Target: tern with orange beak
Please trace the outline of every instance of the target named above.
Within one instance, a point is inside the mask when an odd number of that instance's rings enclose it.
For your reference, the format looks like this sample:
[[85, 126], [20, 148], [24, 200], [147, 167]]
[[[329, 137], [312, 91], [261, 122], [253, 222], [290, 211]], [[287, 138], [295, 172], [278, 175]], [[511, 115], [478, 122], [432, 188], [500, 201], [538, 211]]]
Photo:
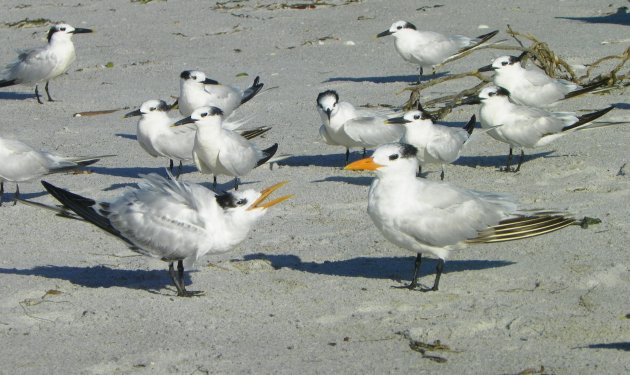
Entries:
[[393, 143], [380, 146], [371, 157], [357, 161], [346, 166], [346, 170], [376, 170], [376, 176], [369, 190], [367, 210], [375, 225], [387, 240], [402, 248], [417, 253], [413, 277], [410, 284], [404, 287], [414, 290], [417, 286], [422, 254], [428, 254], [438, 258], [435, 281], [431, 290], [437, 291], [445, 260], [450, 251], [472, 243], [482, 243], [499, 242], [536, 236], [563, 228], [576, 222], [568, 213], [547, 211], [535, 212], [519, 211], [516, 202], [507, 195], [463, 189], [445, 183], [416, 178], [415, 173], [418, 167], [417, 148], [409, 144]]
[[[161, 259], [169, 264], [169, 274], [177, 290], [177, 296], [187, 297], [200, 295], [204, 292], [186, 290], [184, 283], [184, 262], [188, 266], [207, 253], [216, 254], [228, 251], [245, 239], [253, 225], [266, 213], [267, 209], [291, 197], [290, 195], [266, 201], [273, 192], [283, 186], [286, 182], [276, 184], [259, 192], [251, 189], [240, 192], [226, 192], [219, 194], [198, 184], [182, 182], [153, 174], [143, 176], [144, 180], [137, 189], [129, 191], [113, 201], [98, 201], [80, 196], [42, 181], [45, 189], [65, 206], [62, 210], [53, 207], [61, 216], [77, 218], [69, 210], [84, 220], [121, 239], [132, 250], [140, 254]], [[177, 273], [174, 265], [177, 261]]]

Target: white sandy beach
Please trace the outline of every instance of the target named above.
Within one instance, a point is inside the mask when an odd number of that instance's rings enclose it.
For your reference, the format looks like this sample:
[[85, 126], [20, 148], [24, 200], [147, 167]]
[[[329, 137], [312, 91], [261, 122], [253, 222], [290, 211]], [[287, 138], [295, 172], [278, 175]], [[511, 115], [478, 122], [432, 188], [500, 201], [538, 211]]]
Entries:
[[[4, 24], [26, 19], [46, 18], [96, 30], [73, 38], [78, 58], [67, 74], [49, 83], [55, 102], [36, 103], [31, 85], [0, 89], [0, 135], [13, 136], [39, 148], [68, 155], [117, 154], [87, 168], [94, 173], [47, 175], [46, 180], [84, 196], [112, 199], [141, 181], [139, 174], [163, 173], [168, 160], [150, 158], [135, 141], [136, 120], [122, 117], [148, 99], [174, 100], [179, 92], [179, 73], [186, 69], [199, 69], [221, 82], [247, 88], [258, 74], [268, 90], [240, 108], [235, 117], [252, 119], [247, 126], [273, 126], [273, 130], [254, 142], [265, 148], [278, 141], [279, 152], [292, 155], [278, 165], [258, 168], [242, 179], [243, 187], [259, 189], [284, 179], [291, 182], [281, 190], [296, 197], [273, 208], [244, 242], [229, 253], [204, 257], [187, 278], [187, 288], [206, 291], [205, 297], [177, 298], [164, 262], [134, 254], [120, 241], [93, 226], [20, 204], [4, 203], [0, 211], [0, 374], [233, 374], [396, 373], [495, 374], [620, 374], [630, 372], [630, 166], [630, 124], [571, 134], [544, 148], [526, 151], [527, 159], [517, 174], [499, 172], [509, 148], [480, 132], [455, 164], [447, 167], [445, 181], [467, 188], [509, 193], [518, 198], [524, 208], [564, 209], [603, 221], [586, 229], [575, 226], [528, 240], [473, 246], [451, 253], [438, 292], [427, 293], [391, 288], [410, 282], [414, 255], [385, 241], [366, 213], [367, 193], [373, 174], [343, 171], [345, 148], [326, 145], [319, 138], [320, 119], [314, 105], [318, 93], [330, 88], [354, 105], [379, 104], [401, 106], [409, 96], [401, 91], [417, 79], [417, 70], [396, 54], [393, 38], [374, 38], [399, 18], [413, 23], [420, 29], [473, 36], [499, 29], [499, 38], [515, 43], [505, 32], [508, 24], [515, 30], [532, 33], [571, 64], [585, 64], [604, 56], [620, 54], [628, 47], [628, 24], [584, 22], [557, 17], [596, 17], [629, 3], [621, 0], [529, 1], [346, 1], [331, 0], [312, 9], [280, 9], [270, 1], [218, 1], [156, 0], [146, 4], [127, 0], [38, 2], [29, 0], [5, 0], [0, 7], [0, 66], [15, 59], [15, 49], [43, 46], [48, 26], [15, 29]], [[560, 111], [593, 110], [616, 104], [609, 117], [629, 118], [629, 94], [618, 90], [608, 95], [588, 95], [558, 105]], [[442, 73], [460, 73], [486, 65], [506, 51], [482, 50], [440, 69]], [[19, 185], [23, 198], [47, 204], [56, 203], [36, 181]], [[479, 106], [457, 107], [442, 123], [461, 127]], [[181, 178], [211, 186], [211, 176], [199, 174], [190, 163]], [[424, 355], [409, 346], [416, 342], [445, 344], [450, 350], [428, 350]], [[435, 97], [468, 87], [464, 85], [435, 86], [424, 94]], [[435, 261], [423, 261], [421, 284], [433, 283]], [[73, 117], [74, 112], [119, 109], [114, 114]], [[428, 167], [428, 179], [439, 180], [439, 166]], [[232, 188], [229, 178], [219, 177], [220, 189]], [[10, 199], [16, 185], [7, 182], [5, 199]]]

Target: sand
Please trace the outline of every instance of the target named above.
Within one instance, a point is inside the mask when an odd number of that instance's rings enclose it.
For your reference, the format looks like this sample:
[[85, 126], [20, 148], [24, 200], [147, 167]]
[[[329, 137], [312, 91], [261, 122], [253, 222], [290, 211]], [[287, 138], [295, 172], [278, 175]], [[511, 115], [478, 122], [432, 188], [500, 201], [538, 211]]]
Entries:
[[[74, 36], [78, 59], [67, 74], [49, 84], [55, 103], [36, 104], [30, 86], [0, 89], [0, 131], [36, 147], [65, 154], [117, 154], [90, 168], [91, 174], [47, 176], [50, 182], [91, 197], [112, 198], [137, 185], [143, 173], [163, 173], [168, 161], [149, 157], [135, 141], [135, 119], [123, 119], [124, 109], [109, 115], [72, 117], [82, 111], [138, 107], [145, 100], [178, 96], [180, 71], [198, 68], [219, 81], [246, 88], [258, 74], [268, 90], [238, 110], [238, 118], [252, 117], [249, 125], [274, 127], [265, 137], [256, 141], [263, 148], [277, 141], [289, 158], [273, 168], [259, 167], [243, 179], [243, 188], [260, 188], [285, 179], [291, 182], [282, 190], [296, 197], [272, 209], [245, 241], [229, 253], [204, 257], [187, 279], [189, 289], [207, 291], [203, 298], [177, 298], [162, 261], [139, 256], [97, 228], [28, 206], [4, 204], [0, 209], [0, 301], [1, 373], [111, 374], [204, 373], [485, 373], [613, 374], [630, 372], [629, 268], [630, 196], [628, 170], [630, 127], [620, 126], [573, 134], [532, 152], [518, 174], [500, 173], [508, 147], [482, 134], [469, 143], [461, 159], [446, 170], [446, 180], [461, 187], [510, 193], [526, 207], [562, 209], [603, 221], [586, 229], [576, 226], [529, 240], [470, 247], [451, 254], [438, 292], [428, 293], [391, 288], [410, 281], [414, 255], [385, 241], [366, 214], [367, 192], [373, 174], [342, 171], [345, 149], [321, 143], [315, 97], [327, 88], [356, 105], [374, 104], [403, 105], [409, 94], [401, 91], [417, 79], [415, 68], [398, 57], [391, 37], [376, 40], [375, 35], [402, 18], [422, 29], [473, 36], [498, 28], [507, 40], [506, 25], [536, 35], [572, 64], [583, 64], [627, 49], [627, 24], [584, 22], [556, 17], [595, 17], [627, 4], [620, 0], [533, 1], [443, 1], [429, 3], [406, 1], [328, 1], [336, 7], [317, 6], [313, 9], [270, 9], [268, 1], [232, 1], [220, 7], [216, 1], [153, 1], [147, 4], [125, 0], [40, 2], [4, 0], [0, 24], [41, 17], [95, 29], [95, 33]], [[47, 26], [21, 29], [2, 26], [0, 64], [9, 63], [18, 49], [43, 45]], [[598, 109], [616, 103], [610, 117], [628, 118], [628, 93], [616, 91], [610, 95], [582, 97], [559, 105], [558, 110]], [[441, 73], [460, 73], [482, 66], [505, 52], [484, 50], [444, 67]], [[48, 204], [54, 203], [37, 181], [19, 186], [25, 198]], [[479, 107], [459, 107], [442, 123], [461, 127]], [[209, 185], [211, 178], [186, 165], [183, 179]], [[421, 284], [432, 284], [435, 262], [431, 259], [423, 263]], [[460, 91], [466, 83], [427, 90], [427, 97]], [[439, 179], [439, 167], [428, 167], [427, 179]], [[440, 343], [422, 353], [411, 346]], [[222, 176], [219, 188], [230, 189], [231, 182]]]

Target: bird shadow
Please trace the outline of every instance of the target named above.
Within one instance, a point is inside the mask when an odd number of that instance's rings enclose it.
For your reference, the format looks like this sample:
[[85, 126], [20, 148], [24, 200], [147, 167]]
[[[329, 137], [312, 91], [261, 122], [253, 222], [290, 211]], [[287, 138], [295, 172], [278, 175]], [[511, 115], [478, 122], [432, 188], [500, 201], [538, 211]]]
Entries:
[[372, 181], [374, 180], [374, 176], [363, 176], [355, 177], [335, 176], [331, 176], [323, 179], [311, 181], [314, 183], [329, 182], [340, 182], [345, 183], [351, 185], [363, 186], [367, 186], [371, 185]]
[[[488, 156], [462, 156], [453, 164], [475, 168], [476, 167], [493, 167], [502, 168], [505, 166], [507, 159], [507, 155], [492, 155]], [[525, 154], [523, 165], [529, 161], [540, 158], [553, 157], [560, 157], [558, 156], [549, 156], [556, 151], [547, 151], [533, 154]], [[515, 167], [521, 155], [515, 155], [512, 160], [513, 167]]]
[[587, 346], [581, 347], [577, 347], [581, 349], [587, 348], [592, 349], [612, 349], [626, 351], [630, 351], [630, 342], [618, 342], [614, 343], [610, 343], [592, 344]]
[[[342, 82], [354, 82], [359, 83], [363, 82], [380, 83], [396, 83], [403, 82], [411, 84], [417, 84], [418, 82], [419, 74], [413, 75], [407, 75], [385, 76], [352, 77], [331, 77], [321, 83]], [[426, 81], [432, 79], [439, 78], [448, 75], [448, 72], [442, 72], [434, 74], [428, 75], [424, 75], [421, 77], [421, 81]]]
[[[0, 268], [0, 274], [28, 276], [36, 276], [51, 279], [66, 280], [73, 284], [91, 288], [101, 288], [122, 287], [132, 289], [155, 290], [160, 290], [173, 284], [165, 268], [164, 270], [133, 270], [115, 269], [104, 266], [82, 267], [46, 265], [48, 266], [38, 266], [28, 269], [4, 268]], [[186, 272], [185, 277], [186, 284], [190, 284], [190, 277]]]
[[[415, 257], [360, 257], [338, 261], [304, 262], [296, 255], [278, 255], [259, 253], [243, 256], [245, 260], [268, 260], [275, 269], [286, 268], [299, 271], [332, 276], [353, 277], [396, 280], [409, 279], [413, 271]], [[444, 273], [481, 270], [512, 265], [515, 262], [495, 260], [455, 260], [446, 262]], [[436, 260], [422, 262], [421, 275], [425, 276], [435, 273]]]
[[116, 133], [115, 136], [126, 139], [137, 141], [137, 136], [134, 134], [120, 133]]
[[630, 25], [630, 14], [627, 13], [629, 7], [623, 6], [618, 8], [617, 8], [616, 12], [611, 14], [601, 16], [591, 17], [554, 17], [557, 19], [562, 19], [581, 22], [586, 23], [603, 24], [607, 24]]
[[[347, 164], [345, 161], [345, 154], [329, 154], [325, 155], [322, 154], [318, 155], [297, 155], [288, 157], [276, 163], [280, 166], [299, 166], [303, 167], [308, 166], [331, 167], [337, 167], [341, 169]], [[352, 152], [350, 159], [354, 160], [362, 157], [362, 151]], [[359, 155], [359, 157], [355, 157], [355, 153]]]
[[[141, 174], [149, 174], [153, 173], [168, 177], [166, 172], [167, 166], [163, 167], [105, 167], [91, 166], [90, 170], [95, 173], [113, 176], [133, 178], [139, 178]], [[184, 165], [182, 168], [181, 175], [194, 172], [197, 170], [194, 166]], [[173, 174], [177, 174], [177, 166], [175, 166], [173, 170]]]
[[35, 99], [35, 97], [34, 93], [12, 92], [0, 92], [0, 100], [20, 100]]
[[613, 104], [615, 108], [615, 109], [619, 109], [626, 110], [630, 109], [630, 103], [625, 103], [619, 102], [621, 103], [615, 103]]

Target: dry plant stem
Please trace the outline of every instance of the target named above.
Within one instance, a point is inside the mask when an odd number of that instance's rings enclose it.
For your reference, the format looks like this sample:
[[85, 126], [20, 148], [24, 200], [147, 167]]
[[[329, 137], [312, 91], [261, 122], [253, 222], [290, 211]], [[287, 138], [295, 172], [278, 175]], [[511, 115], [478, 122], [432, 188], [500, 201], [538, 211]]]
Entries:
[[621, 76], [617, 76], [617, 74], [622, 67], [627, 63], [630, 58], [630, 46], [621, 54], [616, 56], [608, 56], [601, 58], [590, 64], [584, 77], [581, 77], [582, 79], [590, 77], [592, 70], [605, 61], [610, 60], [617, 59], [621, 60], [612, 70], [609, 74], [611, 78], [615, 79], [616, 76], [616, 81], [623, 80], [628, 78], [628, 72]]

